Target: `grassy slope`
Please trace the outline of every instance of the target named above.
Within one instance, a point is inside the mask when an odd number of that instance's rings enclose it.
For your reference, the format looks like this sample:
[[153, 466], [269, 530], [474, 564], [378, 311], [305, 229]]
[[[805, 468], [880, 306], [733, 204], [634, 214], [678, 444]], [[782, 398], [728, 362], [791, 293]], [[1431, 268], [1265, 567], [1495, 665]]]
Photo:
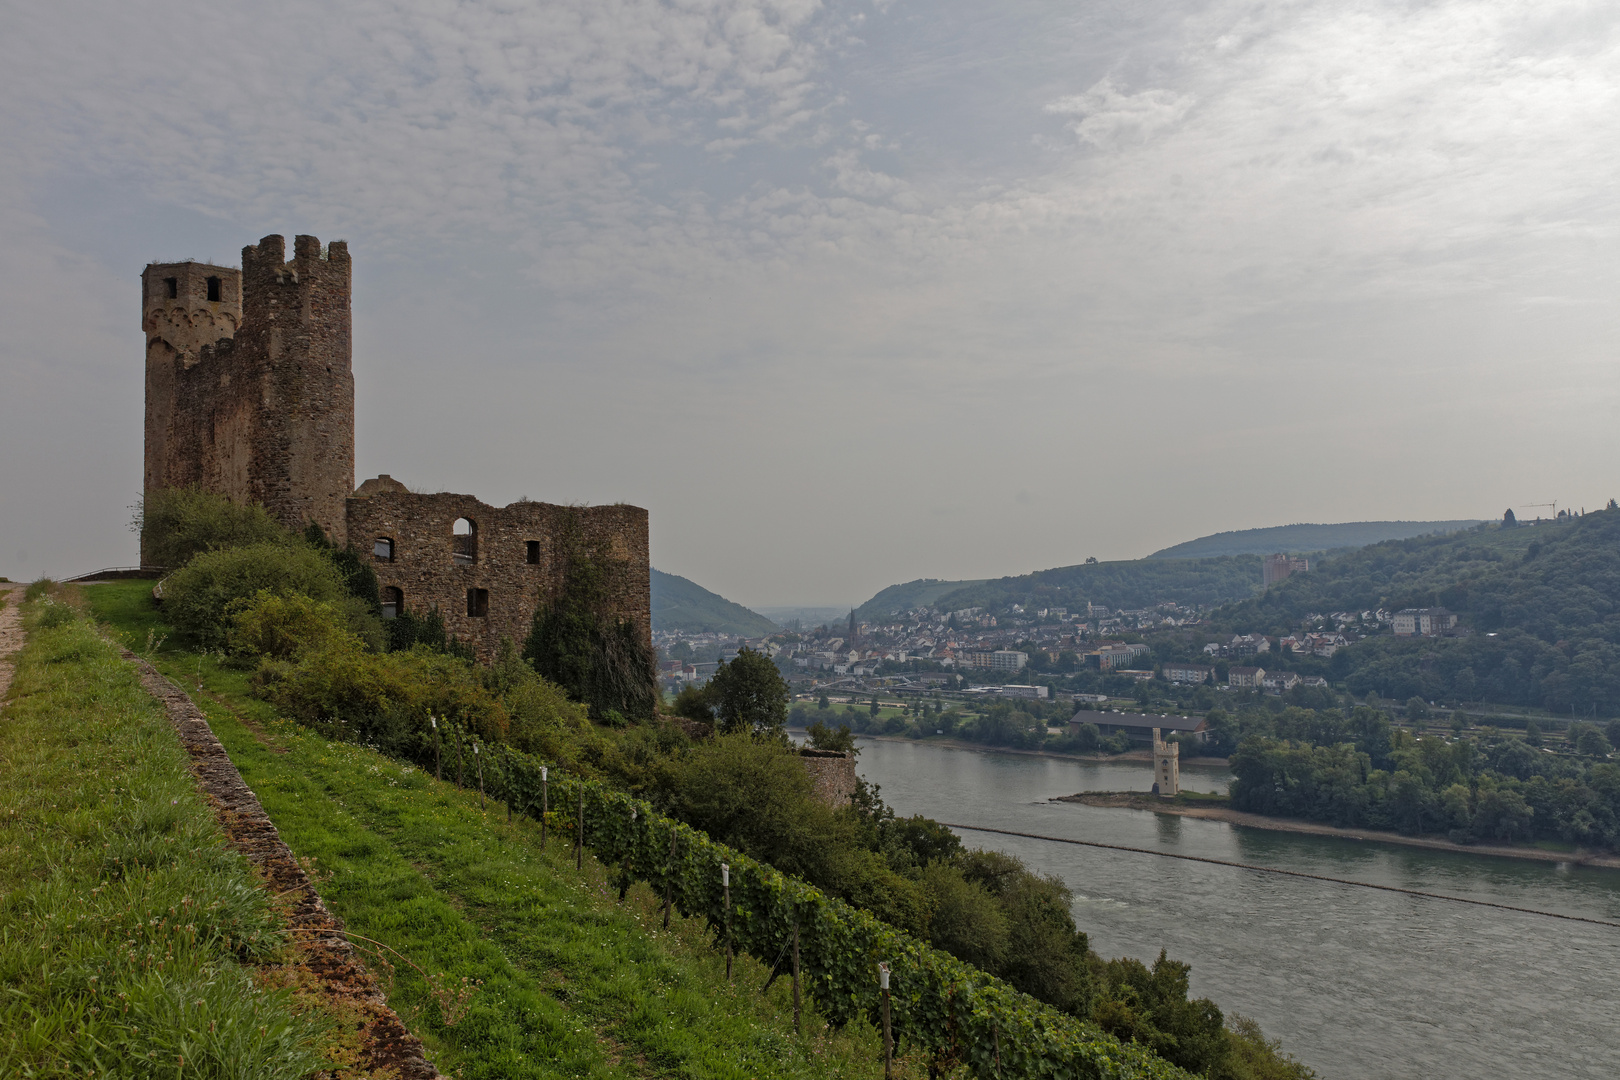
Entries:
[[[726, 984], [721, 961], [698, 924], [677, 917], [668, 933], [656, 926], [656, 899], [639, 886], [621, 906], [601, 867], [587, 855], [584, 873], [574, 871], [572, 851], [556, 841], [542, 852], [535, 822], [507, 824], [500, 806], [480, 812], [477, 798], [361, 748], [327, 742], [274, 717], [268, 707], [247, 697], [245, 677], [192, 654], [160, 652], [157, 664], [190, 691], [200, 671], [207, 693], [195, 695], [218, 735], [293, 851], [332, 875], [321, 895], [353, 932], [380, 940], [432, 974], [481, 983], [465, 1017], [451, 1027], [423, 978], [396, 957], [391, 1001], [443, 1070], [470, 1077], [870, 1077], [882, 1070], [876, 1033], [859, 1025], [833, 1034], [807, 1013], [804, 1038], [793, 1037], [786, 980], [763, 999], [756, 991], [766, 975], [755, 962], [738, 959], [736, 984]], [[139, 648], [158, 621], [139, 588], [118, 583], [89, 590], [97, 611]]]
[[[0, 1076], [139, 1076], [178, 1068], [182, 1058], [198, 1076], [299, 1077], [318, 1062], [319, 1018], [284, 993], [261, 993], [268, 974], [290, 975], [288, 968], [243, 966], [240, 959], [268, 962], [284, 950], [271, 900], [242, 858], [228, 850], [210, 808], [189, 776], [187, 757], [166, 717], [112, 648], [82, 619], [63, 621], [67, 607], [30, 610], [34, 631], [20, 656], [0, 734]], [[59, 625], [38, 627], [46, 609]]]
[[651, 573], [651, 608], [654, 628], [658, 630], [676, 630], [694, 632], [713, 632], [755, 637], [766, 636], [780, 631], [780, 627], [764, 616], [720, 596], [685, 578], [653, 569]]

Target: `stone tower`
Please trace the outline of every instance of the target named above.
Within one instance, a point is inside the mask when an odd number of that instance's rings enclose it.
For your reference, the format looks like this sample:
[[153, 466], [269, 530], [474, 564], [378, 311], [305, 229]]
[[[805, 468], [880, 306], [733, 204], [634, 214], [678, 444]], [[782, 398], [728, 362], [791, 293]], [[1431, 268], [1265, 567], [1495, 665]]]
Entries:
[[195, 484], [241, 503], [259, 502], [288, 529], [300, 530], [312, 519], [340, 544], [346, 540], [345, 499], [354, 489], [354, 394], [351, 352], [351, 266], [346, 244], [334, 241], [326, 252], [314, 236], [296, 236], [293, 259], [287, 262], [284, 239], [273, 235], [243, 249], [242, 270], [191, 262], [148, 265], [143, 275], [143, 325], [147, 338], [144, 490]]
[[1153, 792], [1164, 797], [1171, 797], [1179, 794], [1179, 759], [1180, 743], [1168, 743], [1160, 738], [1160, 728], [1153, 728], [1152, 732], [1155, 779]]

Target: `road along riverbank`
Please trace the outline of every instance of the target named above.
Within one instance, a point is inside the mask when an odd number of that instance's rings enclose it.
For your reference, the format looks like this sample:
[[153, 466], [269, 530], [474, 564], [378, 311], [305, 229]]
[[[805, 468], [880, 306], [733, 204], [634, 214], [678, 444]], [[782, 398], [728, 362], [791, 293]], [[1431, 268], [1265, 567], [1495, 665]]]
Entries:
[[1050, 801], [1080, 803], [1088, 806], [1149, 811], [1154, 813], [1217, 821], [1264, 830], [1369, 841], [1476, 855], [1485, 855], [1552, 863], [1620, 869], [1620, 856], [1608, 853], [1586, 851], [1562, 852], [1517, 845], [1460, 844], [1436, 837], [1412, 836], [1390, 831], [1346, 828], [1306, 820], [1274, 817], [1241, 811], [1224, 806], [1174, 802], [1143, 792], [1082, 792], [1054, 798]]

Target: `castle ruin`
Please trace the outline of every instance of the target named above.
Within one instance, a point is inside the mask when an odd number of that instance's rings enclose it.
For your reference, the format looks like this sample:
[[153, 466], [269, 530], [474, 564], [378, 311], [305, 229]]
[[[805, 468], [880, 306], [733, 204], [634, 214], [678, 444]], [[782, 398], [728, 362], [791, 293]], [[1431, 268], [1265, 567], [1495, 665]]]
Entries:
[[521, 644], [537, 610], [562, 595], [572, 568], [586, 560], [599, 572], [604, 617], [632, 622], [651, 656], [650, 581], [647, 512], [632, 506], [571, 507], [523, 501], [499, 509], [466, 494], [415, 494], [386, 474], [355, 488], [350, 255], [343, 241], [324, 248], [314, 236], [296, 236], [293, 260], [286, 260], [284, 237], [273, 235], [243, 249], [241, 269], [192, 262], [148, 264], [142, 276], [142, 320], [147, 339], [144, 491], [194, 485], [242, 504], [261, 503], [286, 529], [300, 531], [314, 521], [336, 542], [370, 554], [382, 591], [382, 616], [439, 611], [450, 634], [470, 644], [481, 659], [492, 658], [504, 637]]

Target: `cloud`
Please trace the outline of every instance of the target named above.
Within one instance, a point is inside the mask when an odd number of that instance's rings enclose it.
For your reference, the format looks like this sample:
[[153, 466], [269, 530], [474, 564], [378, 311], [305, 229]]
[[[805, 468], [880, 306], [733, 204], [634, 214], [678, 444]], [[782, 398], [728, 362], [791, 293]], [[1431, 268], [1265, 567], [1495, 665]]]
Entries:
[[[363, 455], [415, 481], [559, 498], [635, 498], [655, 509], [660, 546], [707, 584], [762, 599], [783, 565], [804, 576], [787, 593], [846, 595], [845, 566], [899, 580], [926, 554], [933, 574], [964, 576], [1064, 562], [1069, 544], [1121, 555], [1258, 519], [1466, 515], [1428, 506], [1434, 490], [1455, 501], [1549, 468], [1521, 396], [1527, 374], [1585, 443], [1572, 469], [1612, 458], [1613, 394], [1582, 392], [1601, 379], [1620, 224], [1620, 12], [1599, 4], [1218, 1], [1186, 10], [857, 0], [555, 0], [542, 4], [392, 0], [101, 4], [65, 0], [16, 8], [1, 39], [0, 322], [8, 327], [7, 373], [22, 372], [56, 429], [85, 433], [62, 460], [95, 461], [109, 491], [138, 485], [138, 418], [119, 420], [117, 393], [137, 393], [139, 344], [126, 291], [141, 258], [222, 258], [270, 230], [348, 238], [356, 254]], [[1142, 480], [1263, 448], [1284, 462], [1252, 506], [1204, 492], [1134, 511]], [[929, 509], [1002, 487], [1008, 461], [1037, 500], [1017, 536], [967, 520], [942, 537]], [[838, 505], [878, 531], [813, 531], [774, 495], [786, 486], [798, 500]], [[698, 482], [720, 463], [756, 485], [741, 516]], [[42, 429], [12, 405], [0, 455], [24, 460]], [[24, 484], [0, 479], [0, 553], [14, 544]], [[786, 443], [805, 456], [792, 475], [748, 471], [759, 447]], [[1476, 430], [1523, 432], [1525, 442], [1478, 453]], [[1291, 473], [1287, 447], [1345, 444]], [[454, 456], [406, 433], [456, 431]], [[46, 470], [27, 498], [81, 482]], [[1420, 461], [1448, 462], [1447, 484], [1425, 487]], [[91, 400], [95, 426], [61, 423]]]
[[1078, 117], [1067, 126], [1083, 142], [1101, 149], [1110, 149], [1125, 143], [1138, 144], [1182, 120], [1193, 106], [1195, 98], [1166, 89], [1150, 89], [1131, 94], [1122, 92], [1108, 76], [1081, 94], [1063, 97], [1048, 103], [1042, 110], [1049, 114]]

